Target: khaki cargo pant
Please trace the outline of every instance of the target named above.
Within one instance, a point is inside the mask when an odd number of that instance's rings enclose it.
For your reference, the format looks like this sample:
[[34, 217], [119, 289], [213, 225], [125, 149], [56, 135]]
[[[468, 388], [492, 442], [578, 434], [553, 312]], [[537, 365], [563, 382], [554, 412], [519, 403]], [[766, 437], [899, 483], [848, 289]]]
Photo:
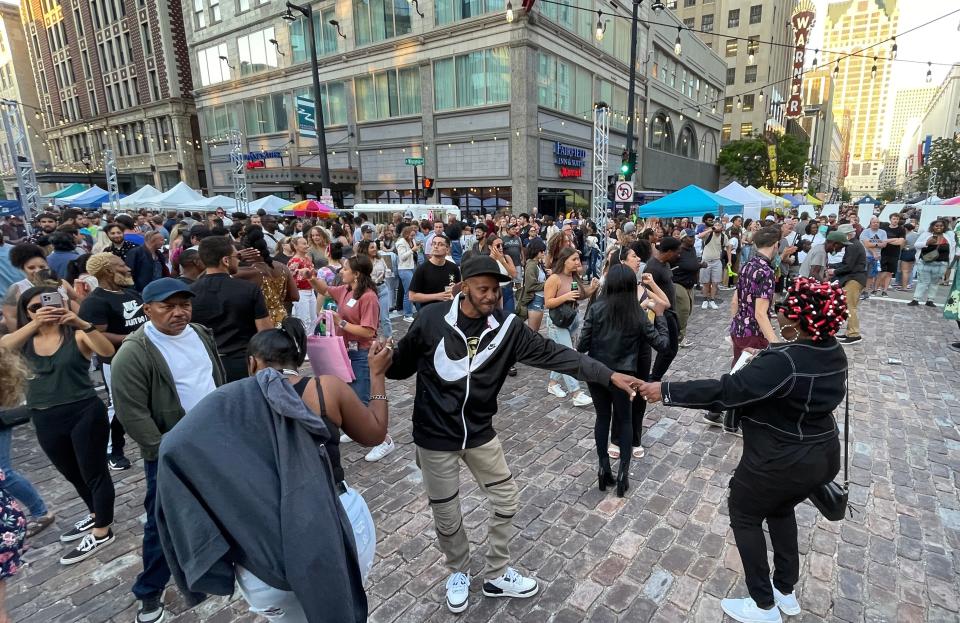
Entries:
[[463, 524], [459, 492], [460, 460], [466, 465], [490, 503], [488, 530], [485, 579], [492, 579], [504, 574], [509, 561], [508, 543], [516, 531], [511, 521], [518, 509], [519, 499], [518, 488], [506, 463], [499, 437], [479, 447], [456, 451], [434, 451], [416, 447], [416, 461], [422, 472], [423, 481], [433, 514], [441, 551], [445, 554], [450, 570], [469, 573], [470, 554], [468, 538]]
[[851, 279], [842, 287], [845, 289], [848, 312], [846, 335], [850, 337], [856, 337], [860, 336], [859, 310], [860, 297], [863, 287], [855, 280]]

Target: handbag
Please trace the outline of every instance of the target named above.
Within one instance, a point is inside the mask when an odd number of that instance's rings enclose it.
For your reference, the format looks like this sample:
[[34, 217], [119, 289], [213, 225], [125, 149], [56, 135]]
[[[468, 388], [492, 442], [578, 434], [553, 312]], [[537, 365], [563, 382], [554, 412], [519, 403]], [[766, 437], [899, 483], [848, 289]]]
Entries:
[[30, 411], [25, 405], [13, 408], [0, 410], [0, 428], [10, 428], [27, 423], [30, 419]]
[[934, 262], [938, 260], [939, 254], [939, 250], [935, 249], [931, 251], [921, 254], [921, 260], [925, 262]]
[[565, 303], [549, 310], [549, 317], [552, 323], [558, 328], [566, 329], [573, 325], [577, 316], [577, 308], [575, 303]]
[[[838, 521], [843, 519], [847, 512], [849, 489], [848, 471], [849, 419], [849, 391], [847, 388], [844, 422], [844, 473], [842, 485], [832, 481], [821, 485], [811, 492], [808, 498], [824, 517], [831, 521]], [[849, 507], [851, 517], [854, 509]], [[848, 384], [848, 373], [846, 379]]]
[[334, 319], [332, 310], [324, 310], [319, 316], [317, 322], [325, 321], [327, 331], [325, 335], [310, 335], [307, 339], [307, 352], [314, 375], [318, 377], [324, 375], [336, 376], [348, 384], [356, 379], [342, 336], [335, 335], [334, 328]]

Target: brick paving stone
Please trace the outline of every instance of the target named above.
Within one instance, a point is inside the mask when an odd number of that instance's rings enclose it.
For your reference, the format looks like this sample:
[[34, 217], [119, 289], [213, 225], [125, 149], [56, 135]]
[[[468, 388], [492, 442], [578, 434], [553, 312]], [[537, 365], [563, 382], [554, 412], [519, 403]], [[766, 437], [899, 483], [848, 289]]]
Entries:
[[[654, 405], [646, 411], [644, 436], [645, 458], [631, 464], [631, 489], [623, 500], [596, 490], [592, 412], [545, 394], [547, 373], [520, 365], [520, 375], [505, 382], [496, 423], [512, 473], [521, 490], [511, 564], [541, 580], [541, 593], [528, 600], [485, 599], [479, 592], [489, 507], [467, 469], [462, 470], [460, 495], [472, 551], [473, 591], [464, 621], [545, 623], [549, 621], [722, 621], [719, 599], [744, 594], [741, 566], [729, 526], [727, 482], [740, 456], [742, 440], [702, 425], [697, 412]], [[851, 504], [860, 512], [837, 523], [826, 521], [806, 502], [798, 508], [801, 576], [796, 589], [805, 613], [797, 621], [960, 621], [960, 497], [956, 480], [960, 464], [960, 360], [946, 345], [957, 339], [955, 325], [942, 321], [937, 310], [907, 308], [899, 303], [869, 299], [860, 306], [865, 343], [847, 350], [851, 372]], [[141, 516], [144, 475], [136, 444], [126, 446], [135, 469], [115, 474], [117, 540], [96, 558], [68, 568], [56, 563], [64, 548], [56, 537], [84, 512], [76, 495], [39, 450], [31, 426], [14, 430], [11, 462], [36, 485], [58, 517], [57, 525], [33, 540], [20, 573], [7, 581], [7, 605], [14, 622], [78, 621], [130, 623], [137, 608], [129, 588], [140, 569]], [[410, 414], [415, 387], [413, 379], [389, 383], [392, 432], [399, 450], [378, 464], [363, 461], [365, 450], [355, 443], [342, 447], [346, 478], [368, 501], [377, 526], [377, 559], [367, 585], [372, 621], [456, 621], [443, 604], [446, 570], [419, 472], [413, 461]], [[681, 350], [667, 378], [680, 379], [720, 375], [730, 365], [724, 320], [697, 307], [687, 330], [696, 347]], [[237, 597], [212, 599], [189, 611], [173, 589], [165, 596], [172, 622], [257, 621]], [[886, 364], [888, 356], [904, 360], [900, 367]], [[395, 329], [402, 333], [409, 326], [399, 321]]]

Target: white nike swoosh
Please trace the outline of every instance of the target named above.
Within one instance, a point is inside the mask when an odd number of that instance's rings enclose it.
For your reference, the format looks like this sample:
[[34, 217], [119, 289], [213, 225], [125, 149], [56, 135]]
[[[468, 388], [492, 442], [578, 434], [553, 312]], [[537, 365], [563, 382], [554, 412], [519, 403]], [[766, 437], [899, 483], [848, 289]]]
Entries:
[[128, 312], [129, 311], [124, 311], [123, 314], [125, 320], [131, 319], [136, 316], [142, 307], [142, 303], [132, 310]]

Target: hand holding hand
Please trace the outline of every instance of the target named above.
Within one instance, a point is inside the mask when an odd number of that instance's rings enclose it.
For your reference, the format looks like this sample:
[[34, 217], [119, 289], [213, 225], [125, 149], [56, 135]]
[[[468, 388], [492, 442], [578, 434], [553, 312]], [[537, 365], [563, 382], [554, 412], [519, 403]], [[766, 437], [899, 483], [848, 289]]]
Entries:
[[370, 370], [371, 376], [384, 376], [392, 361], [393, 349], [392, 340], [386, 340], [384, 341], [376, 341], [372, 343], [368, 353], [368, 363]]
[[662, 401], [661, 384], [660, 382], [646, 383], [641, 381], [639, 388], [639, 392], [648, 403], [653, 403]]
[[636, 397], [637, 393], [636, 388], [642, 384], [642, 381], [632, 376], [617, 372], [615, 372], [610, 379], [611, 384], [627, 393], [629, 396], [631, 401]]

